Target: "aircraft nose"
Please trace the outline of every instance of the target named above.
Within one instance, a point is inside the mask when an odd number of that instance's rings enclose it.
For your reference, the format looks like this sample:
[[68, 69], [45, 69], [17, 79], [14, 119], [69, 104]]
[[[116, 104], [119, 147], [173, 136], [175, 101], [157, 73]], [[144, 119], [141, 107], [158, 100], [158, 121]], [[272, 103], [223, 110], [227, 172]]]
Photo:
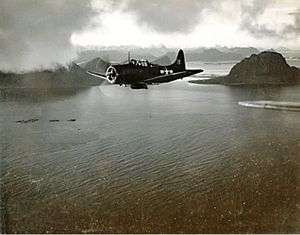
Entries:
[[107, 80], [111, 83], [115, 83], [116, 79], [118, 75], [116, 69], [112, 66], [111, 66], [107, 69], [106, 74], [106, 76]]

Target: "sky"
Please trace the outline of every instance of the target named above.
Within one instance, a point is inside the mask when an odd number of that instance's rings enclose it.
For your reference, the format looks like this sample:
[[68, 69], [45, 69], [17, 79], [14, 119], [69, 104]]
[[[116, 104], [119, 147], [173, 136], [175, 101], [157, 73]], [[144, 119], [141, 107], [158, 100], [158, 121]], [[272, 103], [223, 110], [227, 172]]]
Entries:
[[227, 46], [227, 47], [244, 46], [250, 46], [264, 48], [286, 47], [296, 49], [300, 49], [300, 0], [154, 0], [148, 1], [138, 0], [19, 0], [0, 0], [0, 70], [25, 70], [39, 68], [47, 68], [59, 64], [66, 63], [75, 58], [77, 49], [82, 48], [120, 46], [126, 46], [130, 45], [144, 47], [164, 45], [168, 47], [181, 48]]
[[275, 47], [290, 47], [294, 48], [300, 46], [300, 0], [294, 0], [185, 0], [154, 0], [150, 1], [130, 0], [128, 1], [93, 1], [93, 7], [101, 12], [93, 21], [93, 26], [81, 32], [76, 33], [72, 35], [72, 43], [82, 46], [97, 45], [95, 46], [129, 45], [149, 46], [153, 45], [162, 44], [171, 47], [212, 47], [218, 45], [231, 47], [236, 46]]

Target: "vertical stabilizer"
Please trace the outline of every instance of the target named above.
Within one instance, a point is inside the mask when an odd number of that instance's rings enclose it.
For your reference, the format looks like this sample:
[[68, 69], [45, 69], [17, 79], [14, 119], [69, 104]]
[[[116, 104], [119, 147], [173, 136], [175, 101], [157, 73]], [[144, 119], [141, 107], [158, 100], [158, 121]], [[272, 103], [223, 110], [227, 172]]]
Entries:
[[173, 65], [176, 69], [178, 71], [184, 71], [186, 69], [185, 62], [185, 58], [184, 53], [182, 49], [180, 49], [177, 55], [175, 62], [174, 61]]

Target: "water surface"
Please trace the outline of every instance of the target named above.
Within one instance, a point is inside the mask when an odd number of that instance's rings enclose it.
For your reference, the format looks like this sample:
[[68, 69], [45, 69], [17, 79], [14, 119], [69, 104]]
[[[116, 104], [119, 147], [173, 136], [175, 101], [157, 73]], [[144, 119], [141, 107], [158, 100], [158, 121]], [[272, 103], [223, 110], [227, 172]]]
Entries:
[[[1, 225], [4, 232], [36, 233], [57, 232], [79, 233], [83, 232], [96, 233], [222, 233], [255, 233], [300, 232], [299, 208], [300, 113], [246, 108], [238, 105], [238, 101], [255, 100], [300, 101], [300, 87], [246, 88], [235, 88], [213, 85], [195, 85], [180, 81], [158, 86], [154, 86], [147, 90], [136, 90], [115, 86], [96, 87], [80, 90], [61, 89], [51, 90], [17, 89], [2, 89], [0, 99], [1, 193]], [[33, 122], [21, 123], [17, 121], [39, 119]]]

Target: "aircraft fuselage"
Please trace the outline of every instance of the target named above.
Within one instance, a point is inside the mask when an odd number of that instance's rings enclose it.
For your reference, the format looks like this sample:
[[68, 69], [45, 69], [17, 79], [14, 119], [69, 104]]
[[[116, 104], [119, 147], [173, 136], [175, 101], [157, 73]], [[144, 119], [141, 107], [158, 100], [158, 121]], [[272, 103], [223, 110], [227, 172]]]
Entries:
[[[164, 75], [172, 74], [178, 72], [179, 70], [175, 68], [176, 67], [170, 65], [168, 66], [163, 66], [150, 64], [147, 66], [131, 64], [126, 64], [120, 65], [116, 64], [118, 65], [112, 65], [107, 69], [107, 73], [106, 74], [108, 75], [109, 70], [115, 70], [116, 75], [115, 79], [116, 79], [114, 83], [121, 84], [131, 84], [144, 82], [146, 80], [150, 78], [159, 76]], [[113, 81], [113, 76], [112, 79]]]

